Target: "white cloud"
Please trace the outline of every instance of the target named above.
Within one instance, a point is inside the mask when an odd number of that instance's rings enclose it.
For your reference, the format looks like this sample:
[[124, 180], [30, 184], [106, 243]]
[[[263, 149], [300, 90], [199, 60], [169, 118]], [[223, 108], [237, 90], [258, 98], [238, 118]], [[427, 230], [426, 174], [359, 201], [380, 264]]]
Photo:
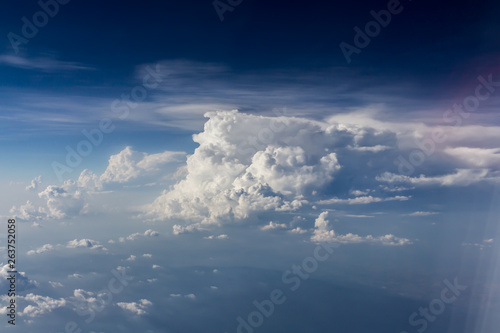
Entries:
[[212, 235], [205, 237], [203, 238], [205, 239], [217, 239], [222, 240], [229, 239], [229, 236], [225, 234], [220, 234], [222, 235], [214, 236], [216, 235]]
[[360, 218], [373, 218], [373, 216], [369, 215], [364, 215], [360, 214], [362, 215], [351, 214], [347, 214], [343, 216], [346, 216], [344, 217]]
[[444, 148], [444, 152], [459, 161], [462, 162], [471, 167], [486, 168], [494, 168], [498, 169], [500, 166], [500, 148], [494, 148], [490, 149], [484, 148], [457, 147], [453, 148], [449, 147], [445, 149]]
[[26, 187], [26, 190], [36, 190], [38, 187], [42, 182], [41, 178], [42, 178], [41, 174], [40, 176], [35, 177], [31, 182], [29, 186]]
[[367, 152], [380, 152], [386, 150], [391, 149], [391, 147], [383, 145], [377, 145], [373, 146], [369, 146], [353, 147], [348, 147], [349, 149], [358, 151]]
[[404, 201], [409, 200], [410, 196], [399, 196], [383, 198], [370, 196], [362, 196], [360, 197], [345, 199], [334, 198], [325, 200], [318, 201], [317, 204], [325, 205], [330, 204], [350, 204], [348, 205], [357, 204], [367, 204], [376, 202], [395, 201]]
[[308, 231], [299, 227], [297, 227], [288, 231], [295, 234], [302, 234], [307, 232]]
[[492, 239], [486, 239], [484, 240], [480, 243], [470, 243], [464, 242], [460, 245], [465, 246], [472, 246], [477, 247], [481, 250], [483, 250], [485, 248], [490, 248], [492, 245], [494, 241], [494, 239], [490, 238]]
[[404, 214], [404, 215], [409, 216], [427, 216], [439, 214], [438, 212], [431, 212], [421, 211], [417, 211], [408, 214]]
[[29, 303], [34, 303], [34, 305], [30, 304], [25, 307], [20, 313], [21, 316], [25, 315], [29, 317], [37, 317], [44, 314], [48, 313], [57, 308], [63, 307], [67, 305], [67, 301], [63, 298], [57, 299], [45, 296], [36, 295], [32, 293], [30, 293], [25, 296], [17, 296], [20, 298]]
[[63, 287], [63, 284], [61, 282], [57, 282], [49, 281], [47, 282], [54, 288], [58, 288]]
[[281, 223], [277, 223], [270, 221], [269, 224], [265, 225], [266, 226], [261, 226], [260, 229], [264, 231], [270, 230], [285, 229], [289, 227], [285, 224]]
[[40, 247], [33, 250], [28, 251], [26, 255], [32, 255], [39, 254], [63, 248], [85, 248], [93, 250], [101, 250], [106, 251], [107, 249], [97, 241], [89, 239], [73, 239], [75, 240], [67, 241], [66, 245], [58, 244], [54, 245], [50, 244], [46, 244]]
[[366, 196], [370, 191], [371, 190], [367, 189], [363, 191], [361, 190], [351, 190], [349, 193], [352, 195], [357, 196], [355, 197], [362, 196]]
[[136, 257], [137, 256], [131, 255], [125, 260], [128, 261], [135, 261]]
[[176, 152], [166, 151], [162, 153], [154, 154], [150, 155], [146, 153], [134, 151], [131, 147], [127, 147], [119, 153], [110, 157], [108, 166], [104, 173], [100, 177], [100, 181], [103, 183], [125, 183], [137, 178], [146, 176], [149, 178], [160, 175], [167, 164], [184, 160], [185, 156], [185, 152]]
[[51, 244], [46, 244], [41, 247], [33, 250], [28, 251], [27, 254], [27, 255], [31, 255], [44, 253], [55, 249], [55, 246]]
[[130, 235], [125, 238], [126, 237], [120, 237], [119, 240], [121, 242], [125, 242], [125, 240], [126, 240], [132, 241], [140, 237], [155, 237], [159, 236], [159, 232], [155, 231], [151, 229], [149, 229], [144, 232], [144, 233], [137, 232]]
[[152, 258], [152, 254], [144, 254], [141, 256], [148, 258]]
[[40, 70], [46, 72], [68, 71], [81, 70], [89, 70], [93, 68], [80, 64], [76, 63], [57, 60], [53, 58], [43, 57], [35, 58], [31, 59], [15, 55], [5, 55], [0, 55], [0, 64], [6, 65], [19, 68], [26, 69]]
[[146, 314], [146, 308], [152, 305], [152, 304], [153, 303], [146, 299], [142, 299], [138, 302], [132, 302], [128, 303], [124, 302], [120, 302], [116, 303], [116, 305], [125, 310], [133, 313], [136, 315], [142, 315]]
[[[24, 272], [18, 272], [16, 279], [16, 290], [19, 292], [25, 290], [31, 289], [37, 287], [38, 283], [37, 281], [29, 279]], [[7, 290], [10, 283], [7, 279], [11, 274], [7, 272], [12, 271], [8, 264], [0, 263], [0, 290]]]
[[79, 240], [76, 239], [69, 241], [66, 246], [68, 248], [85, 248], [94, 249], [107, 250], [106, 248], [97, 241], [89, 239], [83, 239]]
[[106, 293], [98, 293], [86, 291], [82, 289], [74, 289], [73, 296], [69, 298], [73, 305], [78, 311], [82, 312], [87, 310], [91, 310], [91, 312], [98, 312], [103, 310], [107, 303], [107, 297]]
[[36, 207], [29, 199], [25, 204], [18, 207], [14, 206], [10, 209], [10, 213], [14, 215], [15, 218], [23, 220], [40, 220], [46, 218], [47, 215], [45, 211], [42, 207]]
[[[38, 197], [43, 200], [44, 204], [36, 205], [30, 199], [23, 205], [12, 207], [10, 211], [15, 217], [24, 220], [51, 220], [67, 218], [87, 214], [91, 208], [89, 202], [93, 195], [97, 192], [102, 192], [105, 187], [114, 184], [123, 184], [133, 181], [146, 181], [168, 178], [168, 171], [166, 167], [169, 163], [185, 161], [185, 153], [167, 151], [156, 154], [150, 154], [134, 151], [131, 147], [127, 147], [119, 153], [110, 157], [108, 165], [104, 173], [100, 177], [87, 169], [83, 170], [77, 180], [66, 180], [61, 186], [49, 185], [42, 191], [38, 193]], [[38, 176], [27, 189], [35, 189], [41, 180]]]
[[171, 297], [176, 298], [182, 297], [192, 299], [192, 300], [196, 299], [196, 295], [195, 295], [191, 293], [192, 294], [181, 295], [183, 294], [170, 294]]
[[392, 183], [408, 183], [416, 185], [429, 185], [452, 186], [467, 186], [482, 181], [489, 181], [496, 182], [500, 181], [500, 175], [491, 172], [487, 169], [458, 169], [454, 174], [450, 174], [439, 176], [435, 176], [429, 177], [421, 174], [419, 177], [412, 177], [386, 172], [376, 178], [378, 181]]
[[185, 295], [186, 298], [193, 299], [193, 300], [197, 298], [196, 297], [195, 295], [191, 293], [192, 294]]
[[79, 279], [83, 278], [83, 275], [76, 273], [68, 275], [68, 278], [74, 278]]
[[338, 235], [334, 230], [329, 228], [328, 213], [327, 211], [321, 213], [315, 221], [315, 228], [311, 237], [311, 241], [316, 242], [333, 242], [345, 244], [356, 243], [372, 243], [390, 246], [399, 246], [413, 243], [409, 239], [403, 238], [399, 238], [391, 234], [383, 235], [385, 236], [375, 237], [371, 235], [365, 236], [360, 236], [356, 234], [349, 233], [345, 235]]
[[[146, 215], [153, 219], [182, 219], [187, 223], [194, 222], [192, 229], [202, 229], [204, 225], [221, 223], [245, 218], [254, 212], [265, 211], [286, 211], [298, 209], [307, 202], [307, 198], [317, 190], [332, 182], [342, 166], [337, 157], [337, 150], [348, 147], [364, 147], [369, 140], [376, 145], [389, 140], [387, 135], [370, 129], [289, 117], [268, 117], [221, 111], [207, 113], [208, 120], [202, 133], [192, 136], [199, 146], [187, 160], [186, 177], [161, 194], [147, 210]], [[191, 231], [180, 225], [173, 232], [178, 233]]]

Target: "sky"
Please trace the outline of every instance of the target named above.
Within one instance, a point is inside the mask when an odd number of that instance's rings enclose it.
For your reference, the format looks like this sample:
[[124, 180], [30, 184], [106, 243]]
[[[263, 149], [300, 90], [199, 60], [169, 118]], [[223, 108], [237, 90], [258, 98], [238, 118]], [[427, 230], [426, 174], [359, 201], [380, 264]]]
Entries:
[[[499, 207], [500, 191], [500, 70], [499, 5], [495, 2], [404, 0], [347, 2], [231, 0], [177, 2], [165, 1], [131, 1], [24, 0], [3, 4], [0, 13], [0, 170], [0, 308], [2, 332], [148, 332], [318, 332], [496, 332], [500, 307]], [[10, 219], [15, 219], [15, 297], [11, 295], [8, 237]], [[15, 318], [8, 306], [15, 300]]]

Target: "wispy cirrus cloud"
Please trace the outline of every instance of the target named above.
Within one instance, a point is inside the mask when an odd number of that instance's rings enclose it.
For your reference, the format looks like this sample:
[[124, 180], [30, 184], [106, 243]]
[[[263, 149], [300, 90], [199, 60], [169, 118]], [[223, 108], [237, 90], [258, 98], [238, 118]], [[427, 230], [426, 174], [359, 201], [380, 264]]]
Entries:
[[378, 197], [368, 196], [362, 196], [358, 197], [345, 199], [334, 198], [325, 200], [321, 200], [316, 203], [321, 205], [334, 204], [347, 204], [351, 205], [356, 204], [368, 204], [377, 202], [394, 201], [405, 201], [410, 199], [410, 196], [398, 196], [382, 198]]
[[94, 68], [81, 64], [80, 63], [63, 61], [48, 57], [44, 57], [30, 58], [16, 55], [4, 54], [0, 56], [0, 64], [6, 66], [30, 70], [36, 70], [46, 72], [74, 71], [85, 70], [93, 70]]

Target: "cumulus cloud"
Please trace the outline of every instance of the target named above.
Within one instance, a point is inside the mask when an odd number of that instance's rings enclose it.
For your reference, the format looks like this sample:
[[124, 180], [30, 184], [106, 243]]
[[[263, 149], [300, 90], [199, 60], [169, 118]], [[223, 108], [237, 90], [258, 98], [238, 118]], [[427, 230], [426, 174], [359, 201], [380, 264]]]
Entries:
[[30, 293], [25, 296], [17, 296], [26, 302], [31, 304], [27, 305], [20, 313], [20, 315], [25, 315], [29, 317], [37, 317], [48, 313], [57, 308], [63, 307], [67, 305], [67, 301], [64, 298], [56, 299], [46, 296], [41, 296]]
[[76, 239], [69, 241], [66, 246], [68, 248], [83, 248], [94, 249], [107, 250], [106, 248], [97, 241], [89, 239], [81, 239], [79, 240]]
[[[148, 209], [147, 216], [153, 219], [183, 219], [194, 228], [202, 229], [204, 225], [244, 219], [254, 212], [267, 211], [286, 211], [295, 210], [307, 203], [307, 198], [321, 188], [332, 182], [341, 168], [341, 163], [338, 159], [337, 150], [372, 146], [390, 141], [387, 134], [370, 129], [289, 117], [268, 117], [243, 114], [236, 111], [226, 112], [207, 112], [208, 119], [202, 133], [192, 136], [199, 146], [187, 159], [185, 177], [176, 184], [162, 193]], [[177, 234], [190, 231], [179, 224], [174, 231]]]
[[39, 220], [43, 219], [47, 217], [46, 210], [42, 207], [36, 207], [29, 199], [25, 204], [18, 207], [14, 206], [10, 209], [10, 212], [15, 218], [23, 220]]
[[140, 302], [129, 302], [131, 303], [124, 302], [120, 302], [116, 303], [116, 305], [125, 310], [131, 312], [136, 315], [142, 315], [146, 314], [146, 308], [152, 305], [153, 303], [146, 299], [142, 299], [138, 301]]
[[316, 242], [333, 242], [345, 244], [356, 243], [372, 243], [390, 246], [399, 246], [413, 243], [409, 239], [403, 238], [399, 238], [391, 234], [383, 235], [385, 236], [375, 237], [371, 235], [365, 236], [360, 236], [356, 234], [349, 233], [345, 235], [339, 235], [329, 226], [328, 213], [327, 211], [321, 213], [315, 221], [315, 228], [311, 237], [311, 241]]
[[26, 188], [26, 190], [36, 190], [41, 183], [42, 181], [42, 175], [35, 177], [31, 182]]
[[270, 221], [267, 225], [260, 227], [260, 229], [265, 231], [269, 230], [284, 229], [288, 228], [289, 227], [285, 224], [281, 223], [277, 223]]
[[357, 196], [355, 197], [360, 196], [366, 196], [370, 191], [370, 189], [365, 189], [367, 190], [362, 191], [364, 190], [351, 190], [350, 193], [352, 195]]
[[101, 312], [107, 304], [108, 300], [106, 292], [91, 292], [81, 289], [75, 289], [73, 292], [73, 296], [69, 297], [68, 300], [72, 304], [77, 313], [96, 312], [94, 311]]
[[110, 183], [114, 182], [119, 183], [125, 183], [137, 178], [146, 176], [149, 177], [154, 177], [163, 172], [166, 165], [172, 162], [178, 162], [183, 160], [185, 156], [185, 152], [178, 152], [166, 151], [162, 153], [154, 154], [150, 155], [146, 153], [134, 151], [131, 147], [127, 147], [119, 153], [110, 157], [108, 167], [99, 179], [103, 183]]
[[[110, 157], [106, 170], [100, 176], [87, 169], [83, 170], [76, 180], [67, 180], [61, 185], [50, 185], [37, 194], [43, 203], [37, 205], [31, 200], [20, 206], [13, 206], [10, 211], [14, 216], [22, 220], [51, 220], [67, 218], [85, 214], [89, 212], [89, 202], [92, 195], [114, 184], [125, 184], [134, 181], [149, 181], [167, 178], [169, 173], [166, 167], [169, 163], [185, 161], [185, 153], [168, 151], [156, 154], [150, 154], [134, 151], [131, 147], [127, 147], [120, 152]], [[36, 189], [41, 182], [40, 176], [33, 180], [27, 189], [32, 190]]]
[[302, 234], [307, 232], [308, 231], [299, 227], [297, 227], [288, 231], [295, 234]]
[[46, 244], [41, 247], [33, 250], [28, 251], [27, 254], [27, 255], [31, 255], [44, 253], [55, 249], [55, 246], [51, 244]]
[[140, 232], [134, 233], [126, 237], [120, 237], [119, 240], [121, 242], [125, 242], [125, 240], [133, 241], [134, 240], [140, 237], [154, 237], [159, 236], [159, 232], [155, 231], [151, 229], [149, 229], [144, 232], [145, 233], [138, 233]]
[[[37, 287], [38, 283], [34, 280], [29, 279], [24, 272], [18, 272], [16, 279], [16, 291], [22, 291], [32, 289]], [[0, 263], [0, 288], [3, 290], [7, 290], [10, 283], [7, 279], [11, 274], [7, 272], [10, 271], [9, 264]]]

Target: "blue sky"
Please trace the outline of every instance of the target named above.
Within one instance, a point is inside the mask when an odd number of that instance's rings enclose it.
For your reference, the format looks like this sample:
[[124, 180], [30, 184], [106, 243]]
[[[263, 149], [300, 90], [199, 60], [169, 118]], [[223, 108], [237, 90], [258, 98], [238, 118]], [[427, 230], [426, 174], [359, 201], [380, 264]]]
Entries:
[[[298, 332], [493, 332], [499, 324], [496, 314], [500, 308], [498, 210], [500, 174], [500, 93], [498, 5], [494, 2], [371, 1], [346, 3], [283, 1], [116, 2], [44, 0], [4, 4], [0, 13], [0, 129], [1, 214], [0, 263], [2, 329], [23, 332], [171, 332], [199, 331], [248, 333], [285, 331]], [[18, 292], [16, 326], [7, 323], [7, 219], [17, 220]]]

